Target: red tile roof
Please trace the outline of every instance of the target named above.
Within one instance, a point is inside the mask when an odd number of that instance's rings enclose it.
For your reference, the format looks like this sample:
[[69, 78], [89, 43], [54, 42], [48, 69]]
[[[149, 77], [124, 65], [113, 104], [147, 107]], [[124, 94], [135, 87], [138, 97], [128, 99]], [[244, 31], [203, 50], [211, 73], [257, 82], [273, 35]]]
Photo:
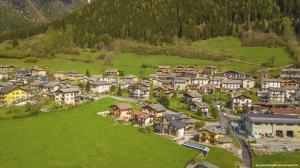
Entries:
[[279, 114], [294, 115], [300, 115], [300, 109], [293, 108], [287, 107], [289, 108], [272, 108], [271, 111], [273, 114]]

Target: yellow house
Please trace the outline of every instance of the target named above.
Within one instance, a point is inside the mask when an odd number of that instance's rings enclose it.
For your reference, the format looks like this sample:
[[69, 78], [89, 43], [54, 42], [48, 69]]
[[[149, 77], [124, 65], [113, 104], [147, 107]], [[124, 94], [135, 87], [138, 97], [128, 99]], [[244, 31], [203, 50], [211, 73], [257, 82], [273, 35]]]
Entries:
[[218, 143], [222, 144], [225, 143], [229, 143], [233, 140], [231, 138], [226, 135], [226, 129], [223, 127], [219, 125], [209, 125], [211, 126], [207, 126], [203, 129], [199, 131], [199, 141], [202, 142], [208, 142], [213, 144]]
[[32, 77], [33, 76], [38, 76], [36, 75], [42, 76], [46, 76], [47, 74], [47, 69], [45, 68], [37, 67], [33, 67], [31, 70]]
[[0, 104], [5, 105], [3, 106], [8, 106], [13, 105], [16, 101], [24, 99], [28, 98], [27, 97], [27, 91], [23, 89], [18, 87], [8, 86], [1, 89], [0, 90]]

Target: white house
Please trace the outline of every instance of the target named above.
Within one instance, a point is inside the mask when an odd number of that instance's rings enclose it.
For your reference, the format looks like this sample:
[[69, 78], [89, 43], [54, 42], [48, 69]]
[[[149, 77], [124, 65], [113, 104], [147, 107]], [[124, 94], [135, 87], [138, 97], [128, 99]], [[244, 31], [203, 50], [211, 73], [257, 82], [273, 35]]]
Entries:
[[246, 78], [248, 79], [244, 79], [242, 82], [242, 87], [245, 89], [251, 89], [255, 87], [255, 80], [252, 78]]
[[203, 102], [196, 102], [192, 104], [191, 107], [191, 111], [197, 112], [202, 114], [204, 116], [208, 116], [209, 114], [209, 107], [207, 103]]
[[4, 79], [8, 79], [9, 77], [9, 73], [7, 72], [0, 72], [0, 80]]
[[192, 78], [191, 81], [192, 84], [196, 84], [200, 86], [198, 87], [201, 87], [208, 84], [209, 83], [209, 79], [205, 77], [195, 77], [197, 78]]
[[266, 90], [270, 88], [280, 88], [281, 86], [281, 80], [279, 79], [262, 79], [261, 82], [261, 88], [262, 90]]
[[285, 103], [285, 90], [282, 88], [271, 88], [269, 91], [269, 102], [272, 103]]
[[172, 83], [173, 85], [174, 90], [178, 90], [181, 91], [186, 89], [187, 85], [187, 84], [186, 80], [185, 80], [181, 78], [177, 78], [175, 79], [174, 79]]
[[93, 83], [91, 84], [92, 88], [91, 86], [91, 91], [95, 93], [102, 93], [109, 92], [110, 88], [111, 88], [111, 84], [107, 82], [104, 81], [100, 82], [101, 81]]
[[59, 89], [59, 90], [55, 92], [55, 102], [59, 104], [71, 105], [75, 105], [77, 101], [77, 97], [81, 94], [80, 88], [76, 87], [71, 87], [73, 88], [69, 88]]
[[211, 79], [210, 77], [209, 83], [215, 86], [215, 88], [219, 89], [220, 87], [221, 89], [222, 84], [222, 80], [226, 79], [223, 77], [212, 77]]
[[244, 109], [242, 108], [248, 108], [249, 110], [252, 106], [252, 99], [250, 97], [243, 95], [237, 95], [239, 96], [234, 96], [232, 99], [232, 110], [235, 111], [240, 111]]
[[226, 80], [222, 81], [222, 89], [229, 90], [239, 90], [241, 88], [242, 82], [241, 80]]

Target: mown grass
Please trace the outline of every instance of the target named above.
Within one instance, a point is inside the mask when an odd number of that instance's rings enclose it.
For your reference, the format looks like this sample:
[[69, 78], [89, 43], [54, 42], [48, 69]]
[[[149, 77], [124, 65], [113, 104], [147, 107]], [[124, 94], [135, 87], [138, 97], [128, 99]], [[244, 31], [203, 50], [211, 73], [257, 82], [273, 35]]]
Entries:
[[149, 134], [141, 133], [137, 128], [116, 123], [110, 118], [104, 118], [97, 115], [96, 112], [105, 111], [109, 105], [118, 102], [112, 99], [104, 99], [97, 102], [88, 103], [78, 107], [67, 110], [60, 110], [55, 112], [43, 114], [33, 117], [18, 119], [12, 119], [0, 120], [0, 133], [1, 137], [0, 142], [0, 159], [1, 167], [28, 167], [32, 168], [41, 166], [46, 168], [65, 167], [129, 167], [184, 167], [193, 157], [197, 155], [197, 151], [180, 146], [169, 140], [153, 134]]
[[[281, 152], [279, 153], [269, 153], [257, 154], [253, 154], [253, 160], [252, 158], [253, 167], [256, 167], [260, 165], [266, 165], [271, 164], [277, 165], [283, 165], [281, 166], [275, 166], [278, 167], [300, 167], [300, 159], [299, 161], [300, 156], [300, 152]], [[293, 166], [283, 166], [285, 165], [295, 165]]]

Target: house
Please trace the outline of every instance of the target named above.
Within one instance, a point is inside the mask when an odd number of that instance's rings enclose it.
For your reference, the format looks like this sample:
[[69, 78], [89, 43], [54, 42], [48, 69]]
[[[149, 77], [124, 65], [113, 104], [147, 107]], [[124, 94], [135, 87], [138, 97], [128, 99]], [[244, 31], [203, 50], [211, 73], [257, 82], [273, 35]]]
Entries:
[[12, 105], [17, 102], [19, 101], [27, 98], [27, 90], [23, 89], [19, 87], [9, 86], [5, 86], [0, 89], [0, 105], [8, 106]]
[[130, 84], [137, 82], [139, 81], [137, 80], [139, 80], [137, 76], [133, 75], [129, 75], [125, 76], [122, 80], [123, 81]]
[[182, 78], [176, 78], [172, 81], [173, 89], [175, 90], [182, 91], [186, 89], [187, 84], [186, 80], [185, 80]]
[[153, 86], [162, 86], [163, 84], [163, 80], [156, 78], [151, 80]]
[[118, 103], [120, 104], [115, 104], [111, 106], [110, 107], [109, 112], [110, 110], [110, 114], [118, 120], [120, 121], [124, 121], [126, 122], [130, 120], [132, 116], [132, 109], [133, 109], [131, 105], [127, 103]]
[[55, 93], [60, 87], [61, 85], [62, 87], [62, 83], [58, 81], [51, 81], [49, 82], [48, 82], [42, 85], [42, 90], [47, 93]]
[[214, 144], [222, 144], [231, 143], [232, 141], [232, 139], [227, 135], [226, 134], [226, 128], [225, 128], [220, 125], [209, 125], [211, 126], [206, 126], [201, 130], [199, 132], [199, 142], [206, 142]]
[[18, 78], [23, 78], [31, 76], [30, 69], [26, 68], [20, 68], [21, 69], [17, 69], [15, 72], [15, 77]]
[[97, 81], [99, 82], [92, 83], [91, 86], [91, 91], [95, 93], [102, 93], [109, 92], [111, 87], [111, 84], [107, 82], [103, 81]]
[[214, 85], [210, 84], [207, 84], [205, 85], [200, 88], [200, 92], [206, 94], [210, 94], [214, 93], [215, 89], [216, 89]]
[[211, 78], [210, 77], [209, 84], [213, 84], [211, 85], [216, 86], [214, 87], [218, 89], [221, 88], [222, 84], [222, 81], [226, 78], [222, 77], [215, 76]]
[[242, 120], [243, 126], [246, 132], [251, 136], [258, 137], [267, 136], [288, 137], [293, 138], [300, 139], [300, 119], [298, 116], [288, 115], [282, 115], [262, 114], [246, 114], [242, 115]]
[[209, 84], [209, 79], [205, 77], [195, 77], [197, 78], [192, 78], [191, 81], [192, 84], [196, 84], [200, 86], [198, 87], [201, 87], [205, 85]]
[[184, 94], [184, 100], [187, 104], [191, 104], [195, 102], [202, 102], [202, 95], [197, 92], [193, 91], [194, 92], [188, 92]]
[[300, 109], [298, 108], [294, 108], [289, 107], [285, 108], [272, 108], [270, 109], [270, 113], [276, 115], [287, 115], [300, 116]]
[[282, 69], [282, 73], [280, 77], [282, 79], [292, 80], [296, 80], [299, 81], [300, 79], [300, 69], [292, 68], [284, 68], [286, 69]]
[[249, 90], [247, 89], [251, 89], [254, 88], [256, 83], [254, 79], [252, 78], [247, 78], [243, 80], [242, 81], [242, 86], [243, 88]]
[[159, 74], [167, 74], [171, 73], [171, 67], [169, 66], [159, 66], [157, 72]]
[[132, 114], [132, 118], [133, 122], [137, 124], [141, 127], [146, 127], [152, 125], [154, 121], [154, 117], [153, 115], [146, 112], [140, 111], [139, 112], [135, 112]]
[[162, 118], [165, 114], [165, 109], [161, 104], [155, 103], [157, 104], [148, 104], [142, 107], [142, 111], [145, 112], [154, 116], [154, 119], [158, 120]]
[[135, 83], [129, 85], [128, 89], [129, 93], [130, 96], [136, 98], [148, 98], [150, 95], [150, 85], [148, 81], [139, 81]]
[[195, 120], [190, 118], [184, 114], [182, 113], [177, 113], [175, 114], [166, 114], [163, 119], [163, 120], [159, 125], [159, 130], [162, 134], [166, 134], [177, 137], [177, 138], [181, 138], [186, 134], [184, 133], [190, 129], [195, 127], [196, 122]]
[[232, 96], [232, 101], [231, 106], [232, 104], [232, 109], [233, 111], [237, 111], [250, 110], [252, 106], [252, 99], [250, 97], [243, 95]]
[[160, 86], [156, 88], [154, 88], [153, 92], [155, 96], [157, 96], [162, 93], [163, 94], [169, 96], [174, 93], [174, 91], [173, 87], [165, 85], [161, 86]]
[[266, 90], [270, 88], [280, 88], [281, 86], [281, 80], [279, 79], [262, 79], [261, 82], [261, 88], [262, 90]]
[[9, 77], [9, 73], [5, 71], [1, 72], [0, 73], [0, 80], [7, 80]]
[[16, 68], [14, 66], [6, 65], [0, 65], [0, 72], [14, 72]]
[[232, 71], [227, 71], [223, 73], [223, 76], [227, 78], [227, 79], [234, 80], [242, 80], [246, 78], [246, 74], [242, 72]]
[[104, 74], [106, 75], [104, 76], [119, 76], [119, 71], [116, 69], [106, 69]]
[[31, 75], [32, 76], [46, 76], [47, 74], [47, 69], [46, 68], [38, 67], [33, 67], [30, 69]]
[[295, 102], [293, 101], [299, 100], [298, 91], [299, 93], [299, 88], [298, 86], [294, 86], [286, 85], [281, 88], [285, 91], [285, 96], [286, 100], [290, 102]]
[[267, 100], [271, 103], [285, 103], [285, 90], [282, 88], [270, 88], [269, 91], [269, 97], [268, 95], [269, 100]]
[[217, 74], [217, 68], [213, 66], [209, 66], [204, 68], [202, 73], [205, 75], [208, 75], [215, 76], [213, 75]]
[[77, 103], [79, 95], [81, 94], [81, 92], [80, 88], [76, 87], [72, 87], [68, 88], [64, 88], [60, 89], [55, 92], [55, 102], [59, 104], [71, 105], [75, 105]]
[[242, 85], [242, 81], [240, 80], [226, 80], [222, 81], [222, 89], [226, 90], [235, 91], [239, 90], [240, 89]]
[[263, 102], [268, 102], [269, 98], [269, 91], [257, 91], [257, 96], [258, 96], [260, 101]]
[[207, 103], [203, 102], [195, 102], [191, 104], [191, 111], [198, 112], [200, 115], [208, 117], [209, 115], [209, 107]]

